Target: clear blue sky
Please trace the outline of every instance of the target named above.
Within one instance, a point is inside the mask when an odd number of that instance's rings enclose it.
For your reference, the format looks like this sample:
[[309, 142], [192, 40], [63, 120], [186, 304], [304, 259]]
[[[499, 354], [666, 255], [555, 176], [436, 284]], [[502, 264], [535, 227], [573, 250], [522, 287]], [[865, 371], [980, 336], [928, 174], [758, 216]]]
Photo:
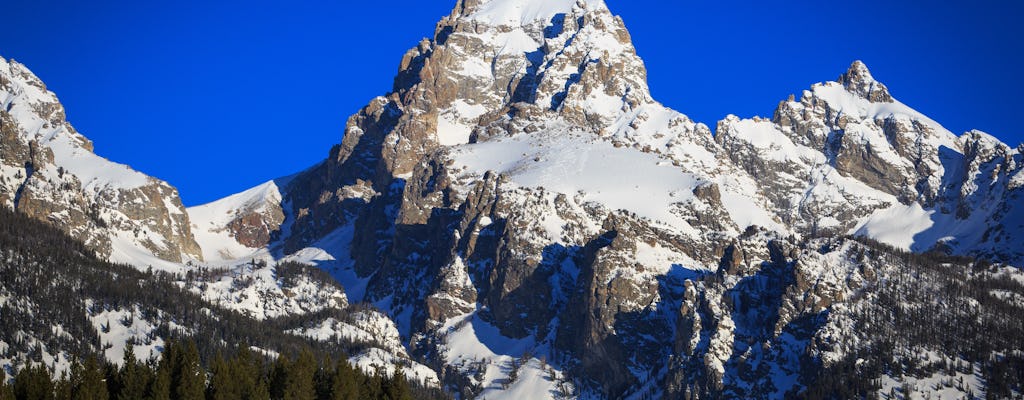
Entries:
[[[26, 63], [63, 100], [72, 124], [95, 142], [97, 153], [177, 185], [187, 205], [204, 203], [305, 168], [323, 159], [332, 145], [341, 141], [345, 119], [373, 97], [389, 90], [401, 56], [421, 38], [431, 35], [437, 19], [448, 13], [456, 1], [211, 1], [207, 0], [123, 1], [2, 0], [0, 7], [0, 55]], [[962, 3], [913, 1], [779, 2], [606, 0], [613, 11], [624, 18], [640, 54], [647, 63], [652, 91], [658, 100], [711, 126], [727, 114], [770, 116], [777, 102], [818, 82], [834, 79], [855, 59], [863, 59], [878, 79], [886, 83], [894, 96], [958, 133], [977, 127], [1015, 145], [1024, 139], [1020, 122], [1024, 108], [1024, 2], [980, 0]]]

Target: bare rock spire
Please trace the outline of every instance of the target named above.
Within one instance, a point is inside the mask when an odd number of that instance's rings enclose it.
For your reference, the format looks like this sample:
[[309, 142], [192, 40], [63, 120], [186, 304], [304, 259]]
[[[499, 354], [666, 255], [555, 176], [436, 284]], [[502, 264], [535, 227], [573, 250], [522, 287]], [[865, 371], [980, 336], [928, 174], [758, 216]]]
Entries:
[[886, 86], [874, 79], [867, 67], [862, 61], [856, 60], [851, 65], [847, 72], [839, 77], [838, 82], [844, 85], [847, 90], [860, 96], [872, 102], [880, 102], [891, 103], [893, 100]]

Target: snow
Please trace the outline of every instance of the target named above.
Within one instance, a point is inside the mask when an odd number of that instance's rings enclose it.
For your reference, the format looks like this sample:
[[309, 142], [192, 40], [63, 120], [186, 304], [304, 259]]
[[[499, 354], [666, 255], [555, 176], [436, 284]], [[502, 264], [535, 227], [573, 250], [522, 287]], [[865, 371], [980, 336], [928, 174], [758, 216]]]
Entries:
[[557, 212], [549, 212], [543, 214], [542, 218], [540, 221], [540, 225], [547, 237], [552, 242], [558, 242], [562, 240], [563, 229], [566, 223], [564, 219], [559, 216]]
[[399, 366], [407, 379], [418, 381], [422, 384], [436, 387], [440, 385], [440, 381], [437, 376], [436, 372], [422, 364], [411, 361], [407, 359], [398, 357], [384, 350], [377, 348], [371, 348], [351, 357], [347, 361], [367, 374], [371, 374], [382, 373], [387, 376], [393, 376]]
[[461, 99], [454, 101], [452, 107], [439, 113], [438, 119], [437, 138], [440, 144], [446, 146], [450, 146], [468, 143], [474, 126], [476, 125], [476, 120], [487, 111], [486, 107], [482, 105], [472, 105]]
[[354, 268], [354, 262], [350, 254], [351, 243], [355, 234], [355, 228], [352, 224], [340, 227], [317, 242], [282, 259], [282, 261], [291, 261], [314, 265], [328, 272], [345, 288], [345, 292], [352, 303], [359, 302], [363, 300], [370, 277], [359, 277]]
[[374, 344], [393, 351], [399, 351], [405, 356], [404, 349], [398, 331], [393, 322], [386, 316], [376, 311], [359, 311], [349, 317], [349, 321], [341, 321], [329, 317], [313, 327], [294, 329], [287, 332], [295, 335], [308, 337], [318, 341], [330, 341], [340, 338], [356, 343]]
[[[562, 372], [540, 360], [537, 355], [530, 356], [537, 347], [533, 338], [514, 339], [503, 336], [498, 329], [479, 318], [474, 311], [467, 314], [450, 319], [440, 331], [443, 335], [444, 346], [443, 355], [445, 362], [468, 374], [473, 381], [482, 386], [484, 390], [476, 397], [482, 399], [556, 399], [559, 384], [564, 381]], [[513, 374], [517, 378], [512, 380]]]
[[731, 115], [726, 118], [728, 132], [724, 132], [732, 138], [737, 138], [749, 144], [758, 150], [761, 158], [778, 162], [792, 161], [803, 165], [808, 164], [820, 164], [825, 162], [825, 156], [818, 151], [802, 146], [796, 145], [791, 139], [778, 129], [777, 125], [768, 120], [758, 119], [745, 119], [741, 120]]
[[1020, 169], [1020, 170], [1016, 172], [1010, 180], [1007, 187], [1008, 190], [1013, 190], [1024, 186], [1024, 169]]
[[[484, 0], [486, 1], [467, 17], [470, 19], [492, 25], [507, 25], [511, 26], [526, 25], [538, 21], [548, 22], [558, 14], [569, 13], [576, 4], [578, 0]], [[589, 8], [603, 7], [605, 3], [601, 0], [587, 0]]]
[[61, 166], [68, 172], [78, 177], [82, 184], [82, 189], [91, 190], [95, 188], [132, 189], [155, 183], [155, 179], [135, 171], [126, 165], [112, 162], [81, 147], [69, 135], [62, 126], [59, 131], [53, 133], [46, 145], [54, 151], [54, 163]]
[[634, 260], [639, 264], [644, 266], [645, 271], [657, 275], [666, 275], [671, 272], [673, 266], [679, 266], [683, 265], [692, 266], [698, 264], [686, 255], [662, 246], [656, 242], [652, 245], [640, 240], [636, 244], [636, 250], [634, 254]]
[[727, 211], [734, 222], [741, 231], [752, 225], [755, 225], [781, 232], [787, 232], [790, 230], [780, 223], [766, 210], [764, 206], [757, 204], [755, 198], [751, 196], [734, 192], [730, 190], [723, 190], [721, 193], [721, 200], [722, 204]]
[[37, 361], [31, 361], [32, 358], [27, 353], [11, 351], [9, 344], [0, 340], [0, 348], [6, 356], [0, 356], [0, 368], [3, 368], [7, 374], [8, 383], [13, 379], [12, 370], [15, 366], [34, 365], [44, 365], [51, 368], [54, 374], [59, 376], [70, 371], [71, 363], [74, 356], [66, 352], [61, 352], [55, 353], [50, 351], [46, 344], [46, 340], [40, 340], [27, 334], [23, 331], [19, 331], [14, 334], [18, 339], [22, 341], [30, 348], [36, 347], [41, 350], [41, 360]]
[[932, 119], [896, 100], [890, 103], [875, 103], [849, 92], [840, 84], [836, 82], [828, 82], [828, 83], [813, 85], [812, 90], [815, 96], [826, 101], [832, 108], [854, 116], [866, 121], [871, 121], [877, 119], [891, 117], [904, 121], [915, 120], [932, 128], [933, 132], [922, 139], [933, 148], [937, 149], [943, 146], [952, 149], [960, 149], [957, 136]]
[[[941, 370], [929, 376], [921, 377], [908, 374], [900, 377], [893, 377], [885, 374], [881, 378], [881, 387], [878, 393], [885, 397], [894, 392], [901, 398], [917, 400], [922, 399], [955, 399], [966, 398], [966, 391], [969, 390], [977, 396], [986, 393], [986, 386], [982, 377], [978, 373], [966, 374], [959, 371], [949, 374]], [[942, 358], [934, 351], [922, 352], [921, 360], [937, 361]], [[910, 388], [910, 392], [907, 397], [901, 392], [904, 387]], [[979, 372], [982, 368], [977, 363], [973, 369]], [[962, 384], [965, 390], [963, 392], [956, 386]], [[953, 383], [949, 385], [944, 383]], [[983, 396], [974, 398], [983, 398]]]
[[439, 380], [435, 372], [426, 366], [411, 360], [402, 343], [397, 329], [393, 321], [383, 314], [373, 311], [360, 311], [350, 316], [347, 322], [329, 318], [312, 327], [291, 330], [286, 333], [307, 337], [324, 342], [340, 339], [355, 343], [372, 345], [351, 358], [348, 361], [369, 375], [380, 372], [392, 377], [399, 366], [406, 377], [431, 386], [439, 386]]
[[916, 202], [909, 205], [897, 204], [885, 209], [879, 210], [868, 217], [859, 225], [852, 230], [853, 235], [866, 236], [901, 249], [909, 251], [915, 242], [915, 236], [931, 227], [934, 223], [931, 218], [935, 211], [926, 211]]
[[[71, 132], [65, 124], [54, 125], [44, 120], [33, 106], [45, 103], [60, 105], [54, 92], [41, 90], [30, 81], [37, 78], [25, 66], [13, 61], [7, 62], [0, 59], [0, 72], [13, 82], [12, 92], [0, 91], [0, 98], [7, 98], [4, 102], [10, 114], [21, 127], [19, 131], [24, 141], [37, 140], [42, 145], [51, 149], [54, 155], [54, 163], [61, 166], [68, 172], [78, 177], [83, 189], [94, 190], [106, 188], [119, 189], [132, 189], [150, 184], [155, 180], [122, 164], [112, 162], [89, 151], [82, 145], [87, 141], [81, 135]], [[27, 79], [21, 73], [29, 74]]]
[[[144, 361], [161, 354], [164, 344], [164, 340], [153, 333], [158, 327], [143, 318], [140, 310], [136, 307], [130, 310], [124, 309], [104, 310], [88, 317], [99, 334], [101, 343], [111, 345], [108, 349], [104, 350], [104, 354], [107, 360], [118, 365], [122, 365], [126, 345], [129, 340], [133, 341], [133, 350], [137, 360]], [[152, 335], [155, 339], [149, 339]]]
[[497, 44], [500, 49], [496, 54], [511, 54], [515, 55], [519, 53], [526, 53], [533, 52], [542, 46], [521, 28], [517, 28], [510, 31], [497, 34], [495, 38], [491, 43]]
[[267, 212], [269, 207], [280, 206], [282, 199], [281, 191], [276, 181], [272, 180], [242, 192], [207, 204], [188, 208], [187, 212], [191, 221], [193, 234], [202, 249], [204, 258], [207, 262], [226, 261], [253, 257], [260, 249], [251, 248], [240, 243], [231, 235], [227, 228], [230, 223], [241, 214], [256, 212]]
[[670, 165], [663, 165], [657, 156], [631, 148], [616, 148], [610, 143], [594, 138], [589, 138], [571, 131], [552, 130], [543, 134], [524, 134], [509, 138], [497, 138], [483, 142], [457, 147], [453, 157], [457, 163], [480, 175], [489, 170], [509, 175], [515, 184], [522, 187], [542, 187], [547, 190], [570, 195], [581, 193], [585, 201], [594, 201], [614, 210], [621, 209], [630, 211], [644, 217], [681, 227], [690, 226], [687, 222], [672, 213], [673, 204], [693, 199], [692, 190], [699, 182], [695, 176]]
[[223, 271], [221, 277], [187, 288], [189, 290], [202, 296], [204, 300], [230, 310], [234, 310], [259, 320], [284, 316], [302, 315], [330, 308], [342, 309], [348, 306], [348, 298], [341, 289], [331, 286], [327, 286], [303, 276], [296, 279], [293, 286], [285, 287], [283, 280], [278, 277], [276, 268], [272, 265], [263, 266], [248, 264], [240, 264], [229, 270]]
[[[170, 272], [181, 272], [183, 268], [182, 264], [176, 263], [158, 258], [149, 250], [141, 246], [139, 241], [130, 232], [122, 231], [113, 231], [110, 236], [111, 244], [111, 253], [108, 259], [110, 262], [131, 265], [142, 270], [152, 267], [154, 270]], [[153, 243], [163, 243], [162, 238]]]

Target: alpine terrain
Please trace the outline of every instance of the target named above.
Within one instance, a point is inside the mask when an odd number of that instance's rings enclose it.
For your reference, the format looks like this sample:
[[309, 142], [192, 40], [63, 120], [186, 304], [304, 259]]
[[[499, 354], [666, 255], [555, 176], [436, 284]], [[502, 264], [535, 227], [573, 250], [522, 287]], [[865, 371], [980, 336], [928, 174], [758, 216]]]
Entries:
[[[67, 284], [52, 279], [82, 272], [63, 261], [54, 265], [38, 247], [0, 247], [1, 362], [10, 374], [26, 364], [42, 363], [58, 374], [77, 356], [92, 352], [121, 363], [126, 341], [141, 358], [159, 354], [163, 341], [225, 331], [223, 341], [198, 340], [204, 350], [245, 342], [271, 356], [305, 346], [343, 357], [367, 374], [392, 377], [398, 372], [417, 385], [416, 395], [498, 399], [577, 398], [1006, 398], [1024, 396], [1024, 157], [1024, 145], [1012, 147], [979, 130], [957, 135], [900, 101], [857, 60], [833, 81], [817, 83], [779, 103], [771, 118], [727, 116], [712, 129], [658, 103], [649, 92], [645, 71], [623, 22], [600, 0], [460, 0], [427, 38], [403, 55], [392, 88], [348, 118], [339, 142], [316, 166], [208, 204], [186, 209], [171, 185], [95, 155], [91, 143], [69, 124], [55, 95], [22, 64], [0, 61], [0, 200], [5, 207], [58, 228], [88, 249], [71, 262], [104, 265], [82, 282], [102, 281], [139, 273], [131, 279], [196, 307], [185, 311], [172, 301], [80, 290], [65, 298], [76, 306], [55, 313], [39, 294]], [[103, 268], [123, 268], [90, 257], [135, 267], [107, 278]]]

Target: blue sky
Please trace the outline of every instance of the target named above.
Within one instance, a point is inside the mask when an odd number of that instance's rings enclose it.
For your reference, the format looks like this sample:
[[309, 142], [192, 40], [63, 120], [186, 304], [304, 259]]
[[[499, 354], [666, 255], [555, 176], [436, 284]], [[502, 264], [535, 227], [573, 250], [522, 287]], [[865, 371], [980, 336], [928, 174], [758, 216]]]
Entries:
[[[296, 2], [183, 0], [172, 2], [106, 0], [95, 2], [43, 0], [5, 0], [0, 7], [0, 55], [25, 63], [58, 94], [76, 128], [94, 141], [99, 154], [177, 185], [187, 205], [200, 204], [306, 168], [324, 158], [332, 144], [340, 142], [346, 117], [389, 88], [403, 52], [430, 34], [437, 20], [448, 13], [456, 0], [365, 2], [307, 1]], [[918, 1], [784, 2], [606, 0], [613, 12], [622, 15], [647, 66], [653, 95], [665, 104], [711, 126], [728, 114], [770, 116], [779, 101], [818, 82], [837, 78], [854, 59], [862, 59], [897, 98], [959, 133], [972, 128], [984, 130], [1014, 145], [1024, 140], [1024, 131], [1019, 122], [1024, 106], [1024, 23], [1024, 2], [981, 0], [956, 4]]]

